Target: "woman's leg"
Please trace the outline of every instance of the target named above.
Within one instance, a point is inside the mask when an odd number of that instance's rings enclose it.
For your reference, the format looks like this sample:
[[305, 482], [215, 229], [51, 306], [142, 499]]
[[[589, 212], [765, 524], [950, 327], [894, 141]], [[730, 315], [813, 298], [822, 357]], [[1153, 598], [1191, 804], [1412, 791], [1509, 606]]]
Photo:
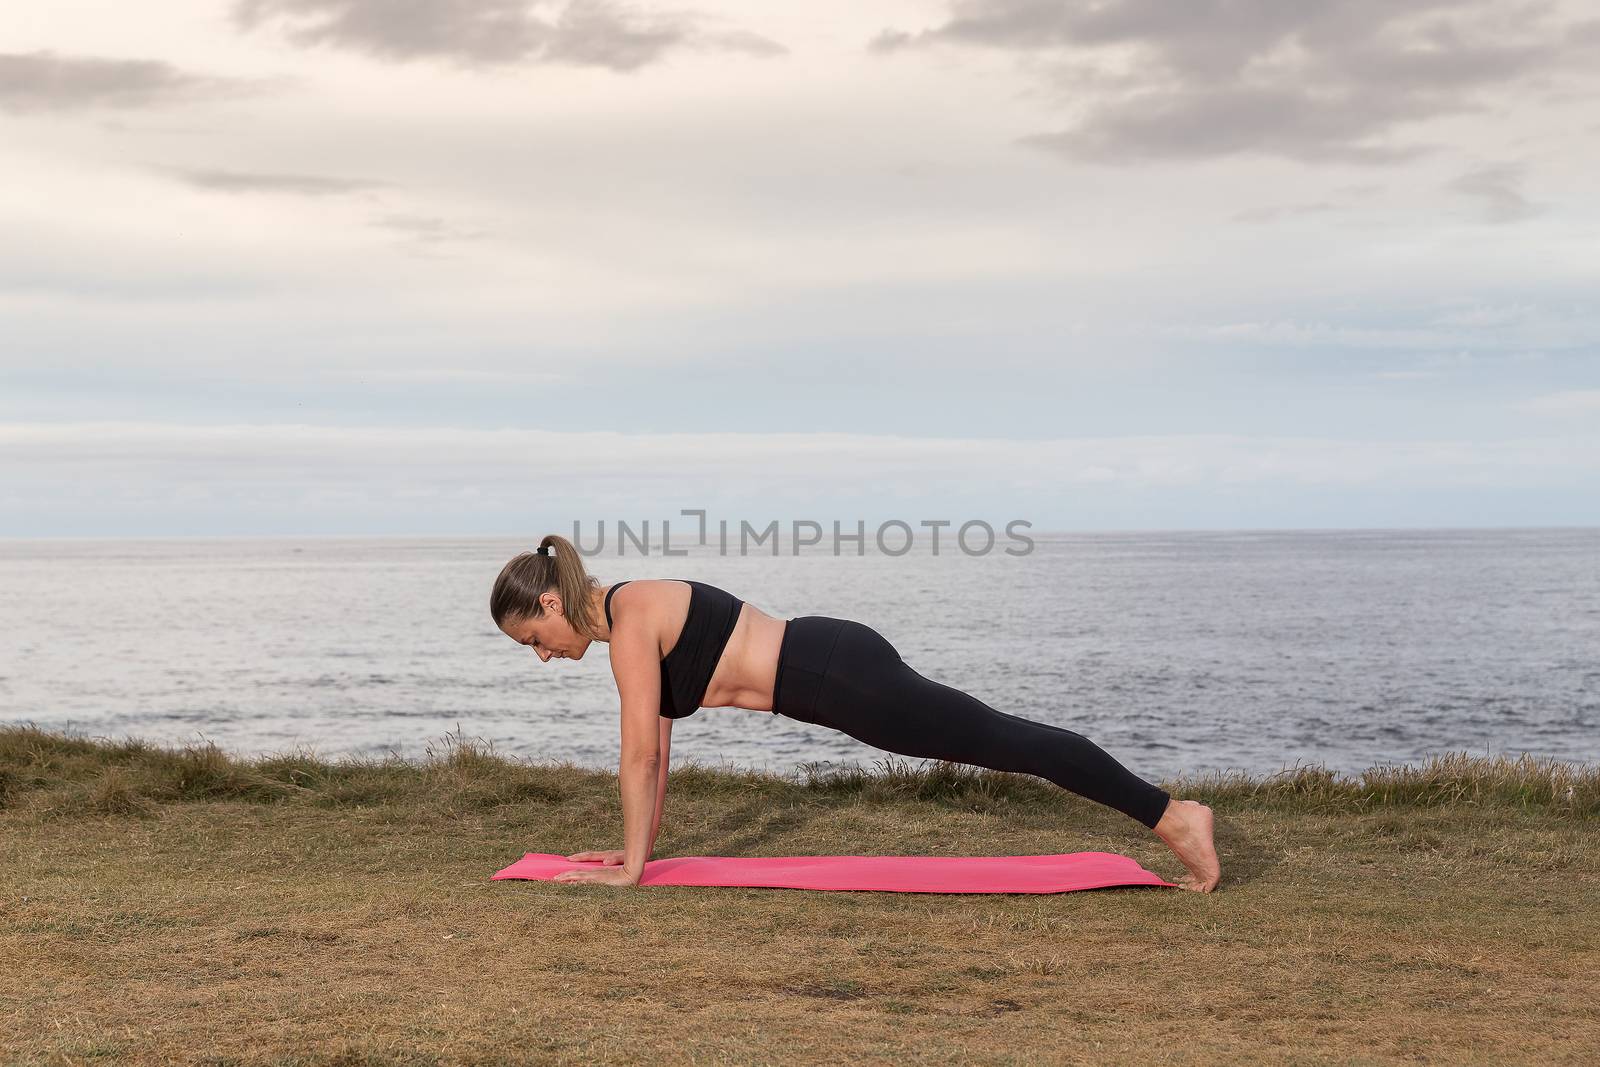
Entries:
[[1211, 809], [1192, 801], [1171, 799], [1165, 791], [1135, 776], [1087, 738], [1067, 730], [1000, 712], [968, 694], [926, 678], [905, 664], [893, 646], [872, 628], [847, 620], [811, 616], [790, 620], [780, 664], [774, 710], [786, 716], [838, 729], [872, 746], [906, 756], [938, 759], [1036, 775], [1120, 811], [1152, 828], [1191, 872], [1181, 887], [1208, 893], [1221, 878], [1214, 846]]
[[1161, 819], [1171, 798], [1164, 790], [1138, 777], [1086, 737], [1062, 728], [998, 711], [972, 695], [927, 678], [906, 664], [888, 641], [864, 624], [846, 622], [834, 647], [814, 710], [819, 720], [874, 747], [906, 756], [935, 759], [1039, 776], [1075, 793], [1122, 812], [1153, 829]]

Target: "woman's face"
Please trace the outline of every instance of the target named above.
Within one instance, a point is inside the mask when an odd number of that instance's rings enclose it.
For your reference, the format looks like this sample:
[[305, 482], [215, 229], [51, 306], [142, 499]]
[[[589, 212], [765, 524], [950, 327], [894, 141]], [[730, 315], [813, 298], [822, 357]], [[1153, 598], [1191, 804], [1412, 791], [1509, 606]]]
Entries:
[[580, 660], [591, 643], [590, 639], [579, 635], [570, 625], [562, 612], [559, 594], [547, 593], [539, 599], [546, 612], [538, 618], [526, 618], [510, 621], [501, 630], [514, 640], [533, 649], [542, 661], [558, 658]]

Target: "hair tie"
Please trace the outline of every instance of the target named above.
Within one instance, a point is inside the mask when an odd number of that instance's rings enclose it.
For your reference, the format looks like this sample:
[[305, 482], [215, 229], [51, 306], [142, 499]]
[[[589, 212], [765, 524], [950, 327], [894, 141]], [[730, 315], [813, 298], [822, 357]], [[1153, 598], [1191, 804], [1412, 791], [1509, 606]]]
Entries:
[[544, 545], [537, 548], [537, 554], [543, 556], [547, 556], [551, 555], [550, 546]]

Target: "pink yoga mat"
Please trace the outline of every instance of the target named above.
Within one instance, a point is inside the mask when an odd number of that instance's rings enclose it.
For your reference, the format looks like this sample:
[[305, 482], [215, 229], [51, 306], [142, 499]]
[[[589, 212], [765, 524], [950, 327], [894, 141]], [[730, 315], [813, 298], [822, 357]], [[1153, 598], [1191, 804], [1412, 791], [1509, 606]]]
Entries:
[[[1080, 852], [1068, 854], [991, 857], [861, 856], [741, 857], [684, 857], [647, 861], [640, 885], [764, 887], [823, 890], [861, 890], [934, 893], [1051, 893], [1119, 886], [1173, 886], [1128, 857], [1106, 852]], [[557, 854], [527, 853], [522, 859], [492, 875], [493, 879], [549, 880], [569, 869], [598, 867], [598, 862], [572, 862]]]

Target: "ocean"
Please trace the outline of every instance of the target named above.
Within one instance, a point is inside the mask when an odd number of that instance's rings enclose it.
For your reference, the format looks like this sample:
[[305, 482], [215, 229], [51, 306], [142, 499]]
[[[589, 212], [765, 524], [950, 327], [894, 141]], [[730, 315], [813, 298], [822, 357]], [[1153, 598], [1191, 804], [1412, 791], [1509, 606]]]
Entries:
[[[1309, 762], [1348, 772], [1450, 752], [1551, 756], [1587, 764], [1600, 758], [1600, 529], [1562, 529], [1031, 534], [1032, 553], [973, 556], [921, 546], [902, 556], [831, 554], [824, 545], [794, 555], [718, 555], [713, 545], [682, 557], [595, 555], [586, 564], [603, 582], [661, 576], [709, 581], [783, 619], [812, 613], [854, 619], [878, 629], [916, 670], [1008, 712], [1082, 732], [1147, 779], [1228, 769], [1262, 774]], [[511, 755], [614, 767], [619, 733], [616, 691], [602, 642], [579, 661], [542, 662], [493, 627], [486, 601], [501, 564], [529, 543], [489, 538], [0, 540], [0, 721], [173, 743], [209, 740], [242, 755], [308, 749], [322, 756], [419, 755], [454, 731]], [[786, 772], [803, 762], [869, 766], [885, 754], [834, 731], [761, 712], [706, 708], [675, 724], [671, 759]]]

